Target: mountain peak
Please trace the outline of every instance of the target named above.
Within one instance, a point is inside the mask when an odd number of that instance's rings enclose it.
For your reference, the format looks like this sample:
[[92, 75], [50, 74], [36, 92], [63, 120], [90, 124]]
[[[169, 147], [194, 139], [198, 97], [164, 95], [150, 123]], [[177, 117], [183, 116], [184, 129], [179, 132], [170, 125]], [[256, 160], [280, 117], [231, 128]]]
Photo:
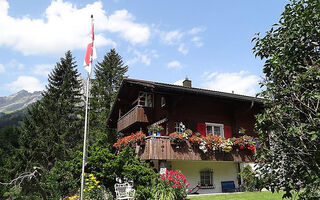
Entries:
[[16, 94], [25, 94], [29, 93], [29, 92], [23, 89], [23, 90], [18, 91]]
[[25, 108], [31, 104], [41, 99], [42, 95], [40, 94], [43, 92], [39, 91], [36, 91], [32, 93], [29, 92], [25, 90], [21, 90], [21, 91], [6, 97], [0, 97], [0, 112], [4, 112], [6, 113], [11, 112]]

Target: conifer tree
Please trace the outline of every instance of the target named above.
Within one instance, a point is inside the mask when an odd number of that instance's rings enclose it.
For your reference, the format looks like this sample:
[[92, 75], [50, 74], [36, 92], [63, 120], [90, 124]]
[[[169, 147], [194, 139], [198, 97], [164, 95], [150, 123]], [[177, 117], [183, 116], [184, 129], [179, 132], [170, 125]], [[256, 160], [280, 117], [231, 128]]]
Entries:
[[90, 124], [91, 130], [96, 133], [105, 134], [109, 143], [113, 143], [115, 139], [115, 134], [114, 130], [107, 129], [107, 119], [116, 96], [117, 92], [124, 77], [129, 67], [123, 63], [122, 58], [116, 51], [115, 49], [111, 49], [104, 57], [102, 62], [98, 62], [94, 70], [95, 74], [95, 78], [92, 82], [91, 94], [90, 105]]
[[48, 195], [50, 198], [50, 191], [44, 191], [43, 186], [46, 186], [46, 176], [58, 161], [67, 161], [71, 159], [70, 154], [80, 147], [82, 139], [82, 119], [80, 119], [82, 110], [81, 87], [79, 74], [76, 68], [77, 66], [69, 50], [55, 67], [49, 76], [47, 85], [42, 100], [33, 105], [29, 112], [28, 117], [25, 117], [21, 130], [20, 143], [21, 148], [19, 157], [23, 164], [17, 172], [20, 173], [30, 171], [36, 167], [41, 170], [41, 176], [31, 180], [22, 184], [22, 192], [30, 194], [40, 194], [43, 199]]
[[[63, 149], [57, 149], [57, 151], [60, 151], [64, 149], [71, 149], [76, 146], [79, 142], [81, 138], [82, 132], [82, 120], [78, 119], [82, 111], [82, 104], [81, 87], [80, 76], [76, 68], [77, 67], [70, 51], [65, 54], [65, 58], [61, 58], [60, 63], [57, 63], [52, 73], [49, 75], [47, 89], [43, 94], [43, 105], [46, 110], [50, 115], [47, 119], [48, 125], [52, 125], [52, 131], [56, 134], [50, 133], [54, 136], [60, 136], [55, 139], [61, 140], [61, 144]], [[56, 152], [58, 154], [63, 152]]]

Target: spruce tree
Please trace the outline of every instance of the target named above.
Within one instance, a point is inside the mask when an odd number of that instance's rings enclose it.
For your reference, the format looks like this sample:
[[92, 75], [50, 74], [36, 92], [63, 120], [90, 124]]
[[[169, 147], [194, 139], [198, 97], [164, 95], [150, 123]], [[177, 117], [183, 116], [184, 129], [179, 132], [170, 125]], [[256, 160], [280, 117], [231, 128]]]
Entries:
[[29, 112], [28, 117], [25, 117], [21, 130], [20, 143], [20, 159], [23, 163], [18, 171], [18, 174], [27, 171], [31, 171], [36, 167], [40, 168], [41, 172], [41, 176], [36, 179], [22, 183], [22, 192], [30, 195], [36, 193], [41, 194], [42, 198], [47, 195], [52, 196], [51, 191], [44, 191], [43, 189], [46, 184], [46, 176], [58, 161], [67, 161], [72, 159], [71, 153], [80, 148], [82, 144], [82, 121], [81, 116], [83, 104], [81, 104], [82, 100], [81, 93], [81, 86], [79, 74], [76, 68], [77, 67], [70, 51], [65, 54], [65, 57], [60, 59], [60, 62], [56, 64], [48, 79], [48, 84], [43, 94], [42, 100], [33, 105]]
[[47, 89], [43, 94], [43, 103], [44, 107], [50, 116], [48, 116], [47, 121], [48, 125], [52, 125], [50, 134], [58, 141], [61, 140], [60, 147], [55, 150], [54, 155], [58, 154], [62, 156], [66, 153], [65, 150], [71, 149], [80, 143], [82, 132], [82, 120], [78, 120], [83, 109], [82, 105], [81, 87], [80, 76], [76, 68], [77, 67], [70, 51], [65, 54], [65, 58], [61, 58], [60, 63], [57, 63], [52, 73], [49, 75]]
[[111, 49], [104, 57], [102, 62], [98, 62], [94, 70], [95, 74], [95, 78], [92, 82], [91, 94], [90, 105], [90, 129], [95, 133], [102, 134], [107, 137], [107, 141], [112, 144], [115, 140], [115, 131], [107, 128], [107, 119], [109, 115], [111, 108], [116, 96], [117, 92], [124, 77], [129, 67], [123, 63], [122, 58], [116, 51], [115, 49]]

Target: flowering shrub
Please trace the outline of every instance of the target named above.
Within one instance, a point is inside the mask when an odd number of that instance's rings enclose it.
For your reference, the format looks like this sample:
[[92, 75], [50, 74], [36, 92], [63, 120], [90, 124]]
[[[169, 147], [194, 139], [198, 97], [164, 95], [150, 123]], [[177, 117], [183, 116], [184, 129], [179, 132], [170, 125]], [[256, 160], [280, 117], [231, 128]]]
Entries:
[[143, 132], [139, 131], [134, 134], [132, 133], [131, 135], [124, 137], [120, 139], [115, 143], [114, 143], [113, 147], [118, 148], [116, 149], [120, 150], [126, 147], [127, 146], [135, 146], [136, 144], [140, 144], [144, 141], [145, 141], [146, 136]]
[[[89, 174], [89, 175], [85, 173], [85, 183], [83, 191], [84, 197], [84, 199], [102, 199], [102, 196], [104, 196], [101, 186], [98, 184], [100, 183], [93, 174]], [[79, 194], [75, 194], [75, 195], [68, 197], [68, 200], [78, 200], [80, 199], [80, 195]]]
[[181, 200], [186, 198], [187, 194], [187, 188], [189, 187], [189, 183], [188, 183], [186, 178], [185, 177], [180, 171], [166, 170], [166, 173], [160, 175], [159, 181], [157, 185], [154, 190], [155, 194], [155, 198], [160, 199], [164, 199]]

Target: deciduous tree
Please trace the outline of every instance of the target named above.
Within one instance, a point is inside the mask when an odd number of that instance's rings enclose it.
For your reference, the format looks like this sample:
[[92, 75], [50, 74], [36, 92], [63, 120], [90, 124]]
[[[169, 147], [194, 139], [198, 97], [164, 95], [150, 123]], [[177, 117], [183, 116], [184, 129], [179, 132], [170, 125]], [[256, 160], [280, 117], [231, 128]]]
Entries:
[[254, 51], [255, 55], [265, 60], [263, 71], [265, 75], [265, 79], [261, 84], [265, 89], [261, 94], [265, 99], [265, 109], [264, 113], [257, 116], [257, 130], [261, 137], [262, 141], [268, 144], [260, 150], [261, 172], [269, 179], [268, 186], [273, 190], [278, 190], [283, 189], [285, 193], [284, 197], [291, 197], [293, 191], [298, 192], [300, 199], [304, 199], [319, 198], [320, 182], [320, 75], [320, 0], [304, 0], [296, 1], [292, 0], [285, 8], [280, 19], [279, 23], [274, 25], [261, 39], [259, 35], [253, 39], [255, 43]]

